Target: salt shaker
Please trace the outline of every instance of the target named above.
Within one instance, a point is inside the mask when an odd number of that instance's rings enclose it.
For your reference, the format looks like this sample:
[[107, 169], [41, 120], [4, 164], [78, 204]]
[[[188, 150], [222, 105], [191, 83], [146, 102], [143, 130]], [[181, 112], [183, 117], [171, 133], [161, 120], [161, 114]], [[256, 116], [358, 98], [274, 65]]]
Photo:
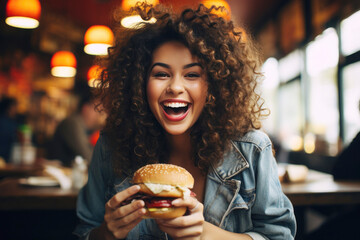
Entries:
[[80, 156], [76, 156], [73, 163], [72, 172], [72, 187], [75, 189], [80, 189], [84, 186], [87, 181], [87, 165], [85, 159]]

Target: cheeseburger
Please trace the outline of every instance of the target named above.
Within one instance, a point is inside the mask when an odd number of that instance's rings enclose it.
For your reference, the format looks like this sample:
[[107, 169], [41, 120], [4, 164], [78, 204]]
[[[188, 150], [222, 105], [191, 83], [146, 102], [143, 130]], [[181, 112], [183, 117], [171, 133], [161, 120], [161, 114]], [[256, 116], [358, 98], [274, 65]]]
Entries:
[[192, 189], [194, 184], [194, 179], [190, 173], [184, 168], [170, 164], [152, 164], [139, 168], [134, 174], [132, 183], [140, 185], [140, 192], [134, 196], [133, 199], [142, 199], [145, 203], [146, 213], [144, 217], [147, 218], [175, 218], [184, 215], [186, 211], [186, 207], [175, 207], [170, 203], [176, 198], [182, 198], [188, 196], [196, 196], [190, 189]]

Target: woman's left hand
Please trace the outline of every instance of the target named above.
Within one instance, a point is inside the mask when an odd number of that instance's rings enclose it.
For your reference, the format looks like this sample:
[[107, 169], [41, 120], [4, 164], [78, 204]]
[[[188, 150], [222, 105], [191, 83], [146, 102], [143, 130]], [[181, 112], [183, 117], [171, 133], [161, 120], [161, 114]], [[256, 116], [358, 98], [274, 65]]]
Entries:
[[204, 217], [203, 214], [203, 204], [199, 202], [196, 198], [192, 197], [188, 197], [184, 199], [182, 198], [177, 199], [172, 202], [173, 205], [178, 207], [182, 206], [186, 206], [188, 209], [187, 214], [181, 217], [176, 218], [172, 219], [158, 219], [156, 220], [158, 224], [160, 229], [170, 235], [173, 239], [190, 240], [200, 239], [203, 232]]

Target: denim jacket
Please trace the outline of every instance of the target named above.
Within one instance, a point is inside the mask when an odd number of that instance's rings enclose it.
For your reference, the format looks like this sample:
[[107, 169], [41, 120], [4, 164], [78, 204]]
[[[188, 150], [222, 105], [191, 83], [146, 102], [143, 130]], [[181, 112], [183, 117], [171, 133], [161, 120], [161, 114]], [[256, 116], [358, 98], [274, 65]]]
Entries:
[[[233, 148], [224, 157], [223, 163], [217, 167], [211, 167], [207, 176], [204, 203], [204, 216], [205, 220], [225, 230], [238, 233], [246, 233], [254, 239], [289, 240], [294, 239], [296, 228], [295, 218], [293, 208], [291, 203], [282, 191], [278, 176], [276, 162], [273, 156], [271, 143], [267, 135], [260, 131], [251, 131], [236, 141], [232, 141]], [[103, 222], [106, 202], [115, 194], [131, 186], [130, 177], [119, 178], [114, 175], [111, 166], [111, 156], [108, 150], [103, 136], [101, 136], [95, 148], [93, 159], [90, 165], [88, 182], [80, 192], [77, 204], [77, 212], [80, 222], [74, 233], [83, 239], [87, 239], [90, 230], [98, 226]], [[167, 235], [160, 230], [153, 219], [144, 219], [134, 229], [130, 231], [126, 239], [170, 239]]]

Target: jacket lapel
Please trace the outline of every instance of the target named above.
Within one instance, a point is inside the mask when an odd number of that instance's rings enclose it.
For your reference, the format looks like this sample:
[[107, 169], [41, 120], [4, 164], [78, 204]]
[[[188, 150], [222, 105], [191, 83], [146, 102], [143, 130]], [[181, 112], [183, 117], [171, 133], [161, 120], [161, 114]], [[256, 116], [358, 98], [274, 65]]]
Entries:
[[224, 228], [224, 221], [226, 217], [231, 211], [234, 208], [243, 208], [248, 209], [247, 205], [239, 193], [241, 184], [241, 181], [236, 179], [230, 179], [249, 167], [249, 164], [243, 155], [234, 143], [231, 151], [225, 155], [223, 163], [216, 168], [212, 167], [208, 175], [206, 185], [206, 190], [204, 202], [204, 215], [206, 220], [217, 226]]

